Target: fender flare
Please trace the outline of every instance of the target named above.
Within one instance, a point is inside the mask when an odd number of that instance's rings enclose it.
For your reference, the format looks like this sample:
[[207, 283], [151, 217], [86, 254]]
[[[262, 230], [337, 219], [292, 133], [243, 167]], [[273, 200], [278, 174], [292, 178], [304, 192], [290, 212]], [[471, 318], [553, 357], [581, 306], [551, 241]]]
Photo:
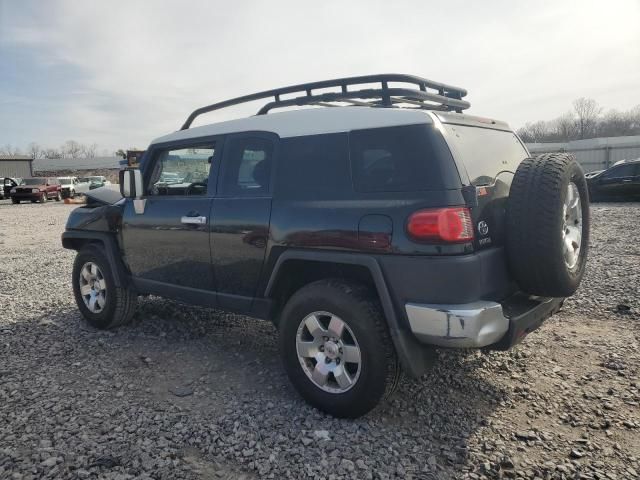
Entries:
[[117, 241], [113, 234], [95, 231], [86, 231], [68, 230], [63, 232], [61, 237], [62, 245], [65, 249], [69, 249], [79, 251], [86, 245], [92, 243], [101, 244], [110, 265], [114, 280], [117, 287], [125, 288], [130, 286], [130, 275], [120, 256], [120, 252]]
[[384, 275], [379, 263], [375, 257], [369, 255], [335, 252], [330, 252], [299, 250], [287, 250], [280, 255], [276, 261], [265, 289], [264, 296], [270, 298], [278, 278], [280, 270], [284, 263], [290, 260], [303, 260], [319, 262], [327, 262], [361, 266], [367, 268], [371, 275], [383, 310], [395, 349], [406, 373], [415, 378], [419, 377], [425, 373], [433, 364], [437, 355], [435, 350], [419, 342], [407, 328], [403, 328], [387, 286]]

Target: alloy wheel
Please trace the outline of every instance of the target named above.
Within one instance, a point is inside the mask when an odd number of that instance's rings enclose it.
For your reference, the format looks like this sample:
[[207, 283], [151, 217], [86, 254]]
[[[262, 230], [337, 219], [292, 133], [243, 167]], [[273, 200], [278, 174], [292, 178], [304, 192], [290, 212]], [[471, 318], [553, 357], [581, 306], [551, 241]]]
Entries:
[[362, 366], [361, 351], [353, 331], [340, 317], [328, 312], [318, 311], [309, 314], [301, 321], [296, 336], [296, 350], [301, 367], [307, 376], [315, 386], [329, 393], [343, 393], [351, 389], [356, 383], [360, 375]]

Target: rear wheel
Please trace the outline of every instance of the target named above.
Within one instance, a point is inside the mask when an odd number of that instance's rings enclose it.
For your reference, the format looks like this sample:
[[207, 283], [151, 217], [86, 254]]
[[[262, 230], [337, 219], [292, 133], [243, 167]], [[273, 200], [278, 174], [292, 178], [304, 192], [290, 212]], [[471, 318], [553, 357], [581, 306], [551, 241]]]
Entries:
[[19, 204], [20, 202], [20, 200], [15, 198], [13, 198], [11, 199], [13, 204]]
[[73, 267], [72, 281], [75, 299], [79, 309], [87, 321], [93, 326], [100, 329], [110, 329], [130, 322], [134, 313], [137, 300], [136, 294], [129, 289], [116, 286], [108, 260], [100, 247], [91, 245], [78, 252]]
[[315, 407], [338, 417], [358, 417], [373, 409], [381, 399], [389, 396], [395, 389], [401, 374], [400, 366], [379, 303], [366, 287], [337, 280], [322, 280], [303, 287], [290, 298], [282, 313], [280, 323], [280, 347], [285, 369], [293, 385], [305, 400]]

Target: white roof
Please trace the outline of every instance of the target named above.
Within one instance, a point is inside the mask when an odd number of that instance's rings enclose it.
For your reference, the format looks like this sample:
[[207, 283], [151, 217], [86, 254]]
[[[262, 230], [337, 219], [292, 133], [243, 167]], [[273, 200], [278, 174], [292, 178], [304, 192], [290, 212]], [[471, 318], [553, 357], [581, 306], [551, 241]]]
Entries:
[[432, 119], [428, 111], [390, 108], [352, 107], [323, 107], [272, 113], [196, 127], [178, 131], [153, 140], [151, 144], [172, 141], [238, 132], [255, 131], [263, 131], [275, 133], [281, 138], [320, 134], [345, 132], [360, 129], [385, 127], [426, 123], [432, 123]]

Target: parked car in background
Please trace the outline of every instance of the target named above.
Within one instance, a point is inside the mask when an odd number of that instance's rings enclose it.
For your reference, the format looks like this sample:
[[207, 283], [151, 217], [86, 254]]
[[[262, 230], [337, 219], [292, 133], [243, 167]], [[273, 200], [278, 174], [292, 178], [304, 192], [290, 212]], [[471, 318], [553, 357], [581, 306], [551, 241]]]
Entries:
[[640, 200], [640, 158], [635, 160], [627, 161], [618, 163], [608, 169], [594, 175], [587, 177], [591, 199], [595, 201], [618, 200]]
[[89, 179], [89, 177], [78, 177], [76, 182], [75, 189], [76, 195], [83, 194], [84, 194], [90, 190], [90, 187], [91, 183]]
[[61, 186], [62, 198], [74, 198], [76, 194], [75, 188], [77, 183], [77, 177], [59, 177], [58, 180], [60, 182]]
[[6, 199], [10, 198], [10, 193], [11, 189], [23, 183], [21, 178], [3, 177], [2, 188], [0, 188], [0, 199]]
[[36, 177], [23, 180], [22, 184], [12, 188], [10, 192], [11, 199], [14, 204], [18, 204], [22, 201], [27, 200], [43, 203], [51, 199], [58, 201], [62, 200], [61, 185], [57, 178], [53, 177]]
[[91, 177], [87, 177], [89, 181], [89, 190], [94, 189], [102, 187], [111, 183], [103, 176], [89, 176]]

